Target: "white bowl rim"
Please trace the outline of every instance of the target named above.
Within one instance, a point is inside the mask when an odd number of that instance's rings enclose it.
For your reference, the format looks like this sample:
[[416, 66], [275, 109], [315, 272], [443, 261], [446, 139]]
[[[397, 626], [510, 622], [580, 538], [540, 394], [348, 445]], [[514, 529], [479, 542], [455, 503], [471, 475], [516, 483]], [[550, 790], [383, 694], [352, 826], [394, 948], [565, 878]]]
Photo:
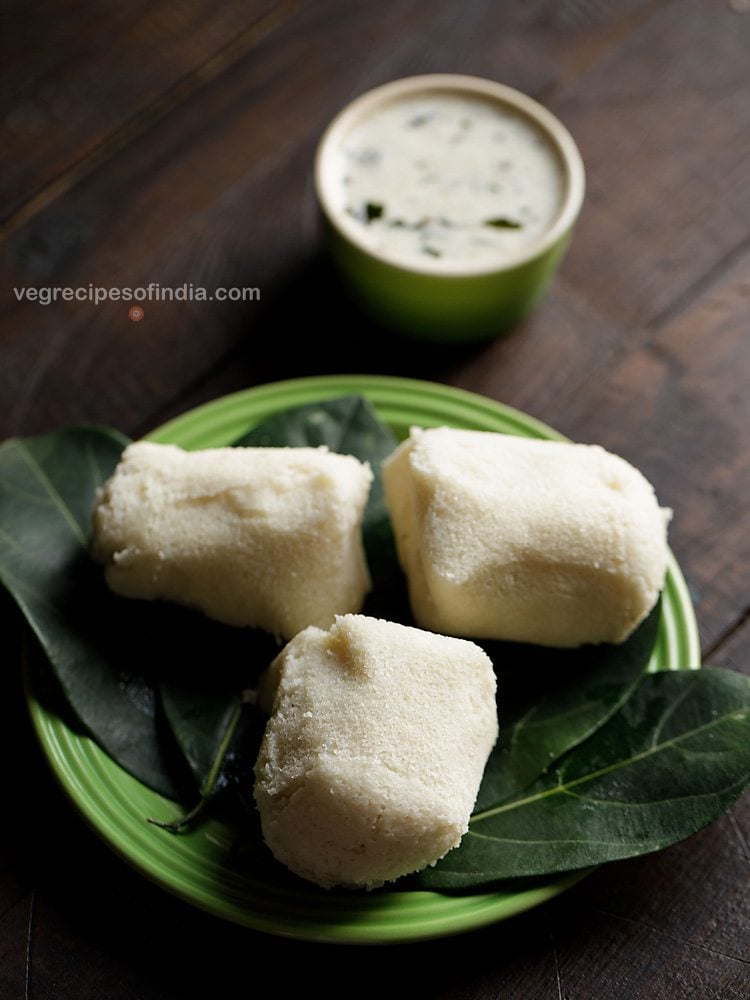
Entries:
[[[400, 78], [376, 87], [364, 93], [342, 108], [329, 124], [318, 143], [314, 168], [315, 187], [319, 203], [327, 219], [350, 242], [366, 255], [403, 271], [439, 277], [478, 277], [505, 273], [540, 257], [573, 227], [581, 208], [585, 191], [585, 170], [579, 150], [571, 134], [561, 121], [539, 102], [512, 87], [490, 79], [465, 74], [435, 73]], [[497, 264], [482, 262], [453, 262], [447, 266], [445, 261], [415, 261], [409, 257], [373, 249], [364, 239], [361, 225], [335, 206], [330, 195], [333, 180], [331, 175], [335, 152], [341, 140], [353, 126], [378, 107], [408, 95], [430, 91], [443, 91], [495, 100], [530, 118], [557, 150], [566, 181], [566, 191], [561, 209], [552, 225], [515, 255], [503, 257]]]

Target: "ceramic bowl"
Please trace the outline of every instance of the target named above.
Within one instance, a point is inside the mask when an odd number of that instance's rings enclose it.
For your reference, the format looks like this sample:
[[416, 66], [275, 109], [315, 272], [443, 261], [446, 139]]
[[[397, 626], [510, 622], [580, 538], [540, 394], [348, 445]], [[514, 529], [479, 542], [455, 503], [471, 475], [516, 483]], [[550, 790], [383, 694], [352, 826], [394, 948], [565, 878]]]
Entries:
[[[315, 184], [330, 249], [338, 268], [359, 304], [380, 323], [406, 334], [434, 340], [473, 340], [497, 336], [519, 321], [534, 306], [548, 286], [568, 246], [583, 200], [585, 185], [584, 165], [574, 140], [563, 124], [542, 105], [518, 91], [494, 81], [464, 75], [436, 74], [399, 79], [376, 88], [355, 99], [335, 117], [320, 140], [315, 161]], [[365, 130], [369, 119], [391, 106], [402, 104], [407, 111], [417, 100], [456, 96], [469, 101], [496, 106], [504, 115], [523, 120], [538, 144], [546, 149], [554, 165], [555, 210], [541, 231], [505, 248], [491, 259], [437, 258], [431, 254], [404, 253], [402, 249], [374, 245], [370, 214], [376, 219], [383, 206], [367, 203], [366, 212], [354, 211], [346, 196], [346, 148], [354, 129]], [[520, 230], [519, 224], [501, 217], [484, 224]], [[384, 156], [392, 152], [397, 138], [384, 135], [380, 135]], [[481, 148], [475, 160], [489, 165], [497, 151]], [[439, 157], [440, 151], [431, 150], [426, 136], [425, 155]], [[398, 220], [392, 224], [413, 229], [419, 226]], [[408, 171], [404, 171], [404, 186], [412, 183]]]

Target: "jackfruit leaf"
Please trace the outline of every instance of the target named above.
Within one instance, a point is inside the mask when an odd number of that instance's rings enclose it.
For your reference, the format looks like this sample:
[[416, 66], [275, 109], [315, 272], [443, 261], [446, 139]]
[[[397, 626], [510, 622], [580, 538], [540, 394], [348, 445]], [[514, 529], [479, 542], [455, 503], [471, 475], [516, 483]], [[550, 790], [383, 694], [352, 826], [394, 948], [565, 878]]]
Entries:
[[114, 598], [105, 585], [101, 569], [87, 555], [91, 516], [96, 490], [112, 472], [128, 439], [104, 427], [72, 428], [34, 438], [9, 440], [0, 445], [0, 579], [18, 604], [46, 654], [66, 700], [84, 730], [118, 763], [144, 783], [168, 796], [176, 793], [158, 725], [156, 699], [148, 671], [148, 660], [138, 655], [148, 623], [139, 619], [140, 608]]
[[660, 600], [644, 621], [624, 643], [589, 646], [573, 649], [555, 649], [504, 643], [483, 643], [498, 673], [498, 713], [500, 721], [500, 735], [487, 766], [477, 799], [476, 810], [499, 803], [526, 787], [552, 766], [557, 759], [596, 731], [630, 696], [648, 665], [658, 632], [661, 610]]
[[422, 888], [443, 890], [472, 888], [506, 878], [556, 874], [656, 851], [684, 839], [719, 817], [750, 783], [750, 677], [715, 668], [698, 671], [663, 672], [644, 676], [633, 694], [602, 728], [555, 763], [555, 767], [514, 799], [476, 811], [460, 846], [415, 879]]
[[[112, 474], [128, 439], [106, 428], [81, 427], [23, 440], [10, 440], [0, 446], [0, 580], [12, 594], [40, 643], [66, 701], [80, 725], [117, 763], [149, 787], [171, 798], [195, 799], [194, 782], [202, 790], [227, 731], [227, 707], [234, 705], [241, 690], [252, 685], [277, 648], [271, 637], [254, 630], [232, 629], [178, 606], [119, 598], [107, 588], [102, 569], [89, 556], [90, 523], [97, 488]], [[217, 790], [229, 781], [223, 773], [216, 776]]]

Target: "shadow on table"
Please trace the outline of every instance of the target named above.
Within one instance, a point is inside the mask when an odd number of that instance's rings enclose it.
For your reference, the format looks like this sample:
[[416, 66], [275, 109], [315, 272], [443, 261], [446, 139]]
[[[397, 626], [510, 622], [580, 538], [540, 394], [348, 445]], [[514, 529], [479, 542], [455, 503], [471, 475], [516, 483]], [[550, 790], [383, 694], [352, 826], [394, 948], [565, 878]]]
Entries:
[[400, 336], [386, 329], [368, 316], [350, 296], [325, 253], [320, 251], [271, 286], [254, 317], [253, 330], [241, 349], [243, 362], [253, 371], [255, 381], [269, 382], [285, 378], [336, 373], [373, 373], [440, 380], [449, 371], [482, 351], [487, 342], [450, 344]]

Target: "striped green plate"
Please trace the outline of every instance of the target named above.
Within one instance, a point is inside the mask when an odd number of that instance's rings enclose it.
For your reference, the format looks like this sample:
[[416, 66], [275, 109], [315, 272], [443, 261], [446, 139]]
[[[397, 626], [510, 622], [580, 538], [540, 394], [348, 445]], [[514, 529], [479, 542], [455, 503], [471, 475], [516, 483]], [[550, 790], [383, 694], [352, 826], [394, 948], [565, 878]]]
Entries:
[[[34, 726], [55, 774], [79, 811], [106, 843], [143, 874], [181, 898], [216, 915], [260, 931], [312, 941], [347, 943], [379, 943], [411, 941], [461, 933], [513, 916], [558, 895], [586, 875], [580, 872], [528, 889], [448, 895], [422, 891], [398, 891], [327, 893], [314, 887], [286, 890], [247, 874], [233, 860], [234, 829], [212, 819], [177, 837], [146, 822], [147, 816], [177, 817], [182, 809], [148, 789], [116, 765], [91, 740], [71, 730], [29, 691], [28, 696]], [[301, 404], [352, 393], [365, 395], [400, 437], [406, 436], [410, 425], [447, 425], [542, 438], [560, 438], [559, 434], [530, 417], [485, 398], [434, 383], [373, 376], [328, 376], [274, 383], [224, 397], [177, 418], [149, 435], [152, 441], [176, 443], [191, 450], [228, 444], [260, 421], [277, 412]], [[689, 669], [701, 665], [696, 623], [685, 580], [671, 556], [663, 595], [661, 627], [649, 669]]]

